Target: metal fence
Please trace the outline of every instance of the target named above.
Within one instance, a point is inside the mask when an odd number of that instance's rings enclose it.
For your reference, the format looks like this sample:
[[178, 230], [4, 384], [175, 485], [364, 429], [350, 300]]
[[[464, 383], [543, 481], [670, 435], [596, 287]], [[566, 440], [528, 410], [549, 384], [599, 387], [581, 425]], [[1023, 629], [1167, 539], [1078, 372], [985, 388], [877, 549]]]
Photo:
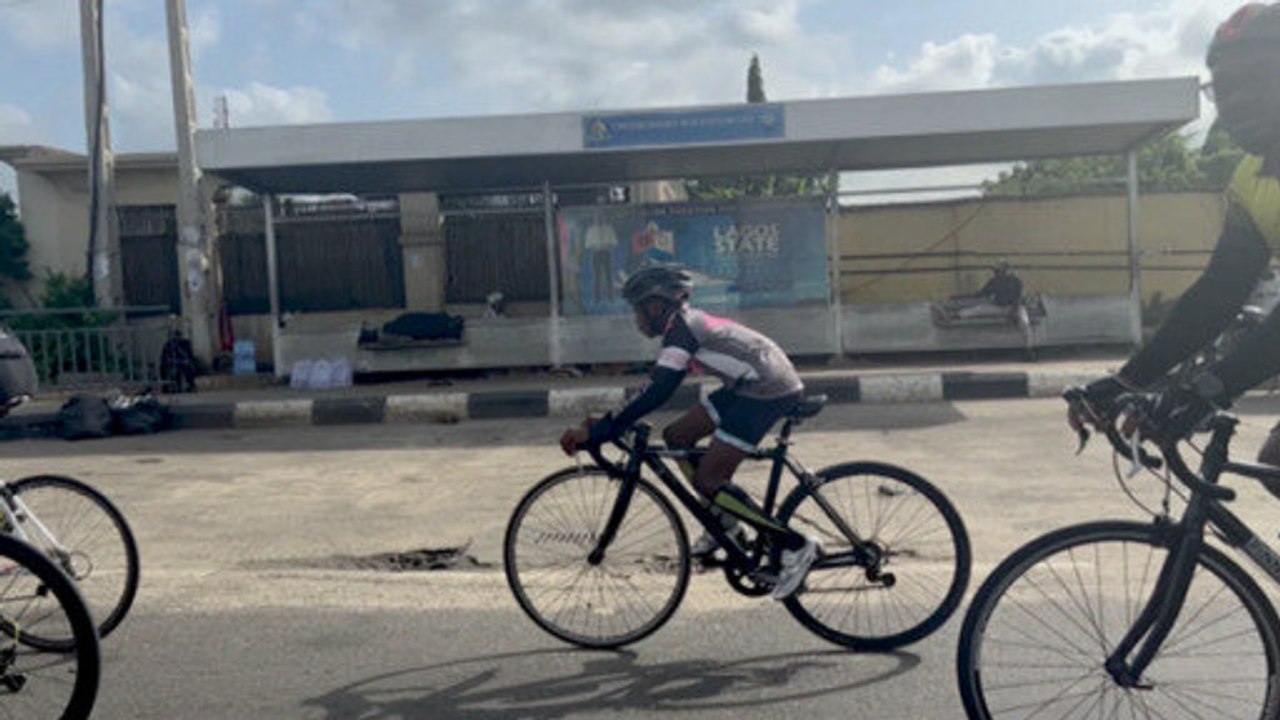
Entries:
[[59, 310], [0, 311], [0, 320], [26, 347], [36, 367], [42, 388], [65, 390], [105, 388], [137, 388], [159, 384], [161, 380], [160, 355], [170, 333], [169, 324], [156, 315], [167, 315], [165, 307], [130, 307], [107, 311], [83, 308]]

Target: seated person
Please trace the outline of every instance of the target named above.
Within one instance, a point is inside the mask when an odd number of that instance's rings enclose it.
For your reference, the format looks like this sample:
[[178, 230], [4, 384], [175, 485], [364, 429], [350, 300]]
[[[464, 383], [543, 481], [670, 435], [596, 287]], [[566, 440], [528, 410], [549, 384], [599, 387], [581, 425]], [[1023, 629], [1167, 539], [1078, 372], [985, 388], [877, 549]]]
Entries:
[[1012, 272], [1008, 263], [1002, 261], [992, 267], [993, 276], [974, 294], [957, 296], [948, 301], [948, 309], [959, 317], [971, 317], [983, 314], [994, 314], [993, 309], [1000, 309], [1009, 313], [1011, 318], [1013, 310], [1020, 305], [1023, 292], [1023, 281]]

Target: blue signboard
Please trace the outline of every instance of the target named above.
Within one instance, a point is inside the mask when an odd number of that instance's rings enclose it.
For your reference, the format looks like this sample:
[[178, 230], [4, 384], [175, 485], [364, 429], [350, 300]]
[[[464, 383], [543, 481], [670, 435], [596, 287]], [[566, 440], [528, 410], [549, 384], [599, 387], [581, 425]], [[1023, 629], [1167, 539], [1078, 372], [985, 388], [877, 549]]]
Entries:
[[628, 274], [649, 261], [674, 261], [684, 264], [694, 276], [695, 286], [692, 302], [700, 307], [723, 309], [826, 303], [829, 299], [824, 207], [821, 198], [709, 204], [689, 203], [664, 205], [571, 207], [560, 210], [556, 219], [560, 249], [564, 315], [626, 314], [631, 311], [619, 293]]
[[738, 107], [676, 112], [654, 112], [583, 116], [583, 142], [585, 148], [609, 148], [658, 145], [670, 145], [781, 138], [785, 136], [785, 117], [784, 106], [759, 103]]

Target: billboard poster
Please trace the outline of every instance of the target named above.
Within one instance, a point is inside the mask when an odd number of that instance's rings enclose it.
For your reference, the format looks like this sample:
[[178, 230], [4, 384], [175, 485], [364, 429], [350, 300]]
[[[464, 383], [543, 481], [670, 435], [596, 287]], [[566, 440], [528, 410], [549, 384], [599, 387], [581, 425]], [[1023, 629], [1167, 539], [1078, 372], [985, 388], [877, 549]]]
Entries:
[[688, 203], [632, 206], [585, 206], [560, 209], [556, 218], [561, 264], [562, 308], [565, 316], [629, 314], [631, 310], [621, 296], [622, 283], [632, 271], [649, 262], [679, 262], [689, 269], [694, 278], [693, 304], [711, 309], [728, 309], [782, 306], [829, 301], [824, 207], [821, 197], [779, 200], [751, 200], [721, 204]]

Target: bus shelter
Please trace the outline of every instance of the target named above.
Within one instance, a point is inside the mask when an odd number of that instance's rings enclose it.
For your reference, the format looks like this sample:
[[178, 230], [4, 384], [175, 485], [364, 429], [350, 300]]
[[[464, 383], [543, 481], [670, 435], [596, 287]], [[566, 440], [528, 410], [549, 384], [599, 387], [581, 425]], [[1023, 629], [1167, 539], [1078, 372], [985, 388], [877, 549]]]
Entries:
[[[278, 195], [335, 193], [400, 196], [403, 233], [422, 236], [420, 256], [406, 255], [406, 272], [439, 263], [437, 197], [444, 194], [529, 191], [542, 202], [550, 295], [546, 316], [476, 331], [475, 341], [464, 347], [401, 354], [395, 362], [356, 358], [356, 370], [535, 365], [628, 361], [648, 356], [646, 345], [619, 316], [617, 303], [583, 302], [583, 283], [596, 284], [587, 259], [572, 254], [565, 241], [574, 226], [588, 240], [600, 208], [557, 208], [556, 193], [566, 188], [663, 180], [935, 167], [1097, 154], [1126, 154], [1130, 285], [1121, 335], [1137, 343], [1141, 330], [1136, 157], [1141, 145], [1198, 117], [1198, 78], [1181, 78], [732, 105], [203, 130], [197, 134], [197, 161], [205, 173], [263, 195], [271, 298], [270, 314], [277, 373], [286, 375], [292, 359], [318, 351], [319, 340], [292, 339], [282, 329], [273, 231]], [[716, 211], [661, 209], [691, 227], [703, 223], [711, 248], [732, 249], [736, 263], [717, 297], [745, 320], [777, 338], [792, 354], [840, 354], [847, 350], [846, 338], [857, 333], [841, 306], [835, 193], [808, 206], [794, 203], [758, 210], [767, 223], [725, 218], [725, 231], [714, 230]], [[608, 211], [642, 224], [620, 234], [643, 235], [645, 218], [616, 208]], [[655, 235], [644, 249], [663, 251], [663, 222], [653, 222]], [[768, 267], [743, 258], [746, 251], [773, 253]], [[791, 236], [809, 238], [803, 248], [786, 244]], [[784, 265], [791, 274], [780, 280], [776, 268]], [[773, 235], [743, 228], [774, 227]]]

